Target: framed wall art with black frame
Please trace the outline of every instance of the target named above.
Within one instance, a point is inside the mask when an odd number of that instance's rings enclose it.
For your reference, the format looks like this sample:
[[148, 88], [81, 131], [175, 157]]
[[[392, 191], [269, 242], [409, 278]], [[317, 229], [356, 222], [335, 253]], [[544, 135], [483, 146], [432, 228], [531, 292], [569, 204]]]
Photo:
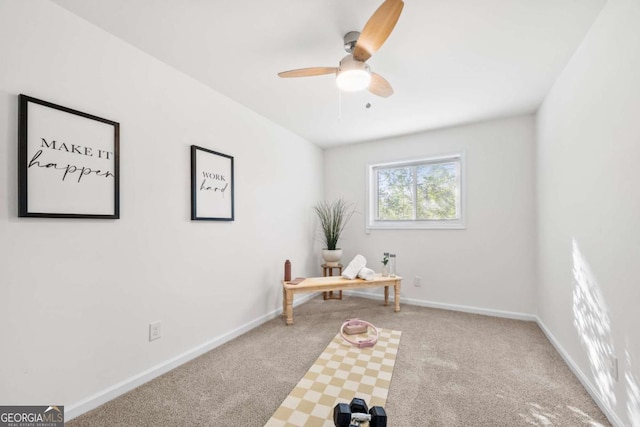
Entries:
[[19, 95], [19, 165], [18, 169], [19, 217], [75, 218], [119, 219], [119, 123], [24, 95]]
[[234, 221], [234, 157], [191, 144], [191, 220]]

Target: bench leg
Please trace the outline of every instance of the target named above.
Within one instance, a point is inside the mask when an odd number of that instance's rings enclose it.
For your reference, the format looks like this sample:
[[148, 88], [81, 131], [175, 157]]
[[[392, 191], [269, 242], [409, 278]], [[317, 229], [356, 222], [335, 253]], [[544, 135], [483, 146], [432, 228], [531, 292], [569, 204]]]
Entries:
[[287, 291], [286, 294], [286, 324], [288, 325], [292, 325], [293, 323], [293, 305], [292, 307], [293, 299], [293, 292], [291, 291]]
[[282, 315], [285, 320], [287, 316], [286, 309], [286, 291], [284, 287], [283, 286], [282, 293]]
[[389, 300], [389, 286], [385, 286], [384, 289], [384, 306], [388, 306]]
[[394, 286], [394, 299], [395, 307], [394, 311], [399, 313], [400, 309], [400, 282], [396, 282]]

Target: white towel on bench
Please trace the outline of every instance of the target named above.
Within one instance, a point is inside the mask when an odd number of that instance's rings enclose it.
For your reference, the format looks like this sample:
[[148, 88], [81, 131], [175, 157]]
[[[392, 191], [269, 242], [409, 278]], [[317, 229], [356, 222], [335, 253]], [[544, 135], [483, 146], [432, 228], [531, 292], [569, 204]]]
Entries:
[[367, 281], [371, 281], [374, 279], [375, 275], [375, 271], [369, 268], [365, 267], [363, 268], [362, 268], [358, 274], [358, 277]]
[[349, 263], [349, 264], [343, 272], [342, 276], [347, 279], [355, 279], [358, 274], [362, 268], [366, 267], [366, 258], [359, 254]]

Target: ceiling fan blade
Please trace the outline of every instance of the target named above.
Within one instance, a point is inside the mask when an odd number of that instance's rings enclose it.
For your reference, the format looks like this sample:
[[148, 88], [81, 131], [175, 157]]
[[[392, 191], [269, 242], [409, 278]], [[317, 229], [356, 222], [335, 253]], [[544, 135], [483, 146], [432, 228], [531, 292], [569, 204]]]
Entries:
[[336, 73], [339, 68], [333, 67], [312, 67], [306, 68], [286, 71], [278, 73], [278, 76], [282, 78], [297, 77], [305, 77]]
[[404, 4], [403, 0], [386, 0], [374, 13], [367, 22], [360, 35], [355, 46], [353, 54], [354, 58], [360, 61], [365, 61], [370, 58], [372, 54], [380, 48], [386, 40], [394, 28], [402, 11]]
[[389, 83], [383, 77], [376, 73], [371, 72], [371, 81], [368, 90], [375, 95], [382, 97], [389, 97], [394, 93], [393, 89]]

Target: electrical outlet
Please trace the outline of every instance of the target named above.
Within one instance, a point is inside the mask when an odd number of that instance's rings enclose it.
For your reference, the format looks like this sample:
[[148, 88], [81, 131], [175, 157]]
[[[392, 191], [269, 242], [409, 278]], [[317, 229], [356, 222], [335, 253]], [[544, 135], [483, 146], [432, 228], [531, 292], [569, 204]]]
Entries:
[[162, 322], [159, 321], [152, 323], [149, 324], [149, 341], [153, 341], [161, 338], [161, 323]]
[[419, 276], [415, 276], [414, 279], [414, 286], [417, 287], [421, 287], [422, 285], [422, 278]]
[[617, 383], [618, 379], [618, 359], [613, 354], [609, 354], [609, 368], [610, 374]]

